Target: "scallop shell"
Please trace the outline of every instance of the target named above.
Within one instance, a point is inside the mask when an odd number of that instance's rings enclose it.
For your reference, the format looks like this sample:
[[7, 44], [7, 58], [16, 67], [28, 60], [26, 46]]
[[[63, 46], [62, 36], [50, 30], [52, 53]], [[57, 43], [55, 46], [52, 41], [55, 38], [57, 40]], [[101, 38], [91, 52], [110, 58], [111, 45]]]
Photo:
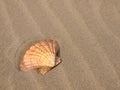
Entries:
[[44, 74], [49, 71], [56, 66], [61, 63], [61, 59], [58, 55], [59, 49], [60, 49], [58, 44], [57, 41], [51, 40], [44, 40], [40, 42], [38, 42], [36, 43], [31, 46], [30, 47], [25, 53], [23, 57], [22, 61], [20, 65], [20, 69], [23, 71], [26, 71], [34, 69], [38, 69], [41, 74]]

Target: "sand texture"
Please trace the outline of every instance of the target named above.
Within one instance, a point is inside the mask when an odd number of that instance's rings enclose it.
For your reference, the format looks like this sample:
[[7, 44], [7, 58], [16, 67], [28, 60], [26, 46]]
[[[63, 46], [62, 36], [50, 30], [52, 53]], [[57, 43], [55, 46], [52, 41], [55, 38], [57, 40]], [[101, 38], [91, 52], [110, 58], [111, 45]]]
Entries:
[[[0, 90], [120, 90], [120, 0], [0, 0]], [[44, 76], [39, 74], [36, 70], [32, 70], [28, 72], [20, 72], [19, 67], [20, 61], [24, 52], [29, 45], [35, 41], [42, 40], [44, 39], [53, 39], [58, 41], [60, 45], [61, 49], [61, 55], [63, 62], [58, 66]]]

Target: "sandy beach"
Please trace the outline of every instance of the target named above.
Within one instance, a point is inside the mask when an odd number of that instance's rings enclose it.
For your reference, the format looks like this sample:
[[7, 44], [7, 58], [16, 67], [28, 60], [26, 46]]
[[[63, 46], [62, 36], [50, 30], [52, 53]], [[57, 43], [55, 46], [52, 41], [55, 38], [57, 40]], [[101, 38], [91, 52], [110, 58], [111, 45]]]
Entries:
[[[120, 90], [120, 1], [118, 0], [0, 0], [0, 63], [0, 90]], [[45, 75], [38, 74], [37, 70], [33, 70], [26, 72], [20, 71], [19, 66], [21, 59], [26, 48], [32, 43], [39, 40], [43, 40], [44, 39], [52, 39], [58, 41], [60, 45], [61, 50], [61, 55], [63, 62]]]

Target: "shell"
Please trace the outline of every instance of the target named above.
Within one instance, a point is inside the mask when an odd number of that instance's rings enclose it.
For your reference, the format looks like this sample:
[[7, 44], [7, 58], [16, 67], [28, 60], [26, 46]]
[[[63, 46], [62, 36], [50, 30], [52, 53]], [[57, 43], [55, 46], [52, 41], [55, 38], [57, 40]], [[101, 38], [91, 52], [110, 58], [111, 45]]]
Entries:
[[38, 42], [36, 43], [31, 46], [30, 47], [25, 53], [22, 60], [20, 65], [20, 69], [23, 71], [26, 71], [34, 69], [38, 69], [41, 74], [44, 74], [49, 71], [56, 66], [61, 63], [62, 60], [61, 59], [58, 55], [58, 53], [60, 49], [58, 44], [57, 41], [51, 40], [44, 40], [40, 42]]

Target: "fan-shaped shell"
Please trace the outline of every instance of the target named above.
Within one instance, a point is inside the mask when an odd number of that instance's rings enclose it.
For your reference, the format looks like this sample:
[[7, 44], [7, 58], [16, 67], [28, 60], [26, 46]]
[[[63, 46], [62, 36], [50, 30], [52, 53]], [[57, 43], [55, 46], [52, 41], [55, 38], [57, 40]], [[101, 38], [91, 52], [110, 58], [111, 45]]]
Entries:
[[38, 42], [36, 43], [31, 46], [30, 47], [25, 53], [23, 57], [23, 59], [20, 65], [20, 69], [23, 71], [27, 71], [33, 69], [39, 69], [39, 72], [42, 74], [44, 74], [50, 70], [61, 62], [61, 60], [57, 55], [58, 52], [60, 48], [59, 47], [58, 43], [56, 41], [52, 40], [44, 40], [40, 42]]

